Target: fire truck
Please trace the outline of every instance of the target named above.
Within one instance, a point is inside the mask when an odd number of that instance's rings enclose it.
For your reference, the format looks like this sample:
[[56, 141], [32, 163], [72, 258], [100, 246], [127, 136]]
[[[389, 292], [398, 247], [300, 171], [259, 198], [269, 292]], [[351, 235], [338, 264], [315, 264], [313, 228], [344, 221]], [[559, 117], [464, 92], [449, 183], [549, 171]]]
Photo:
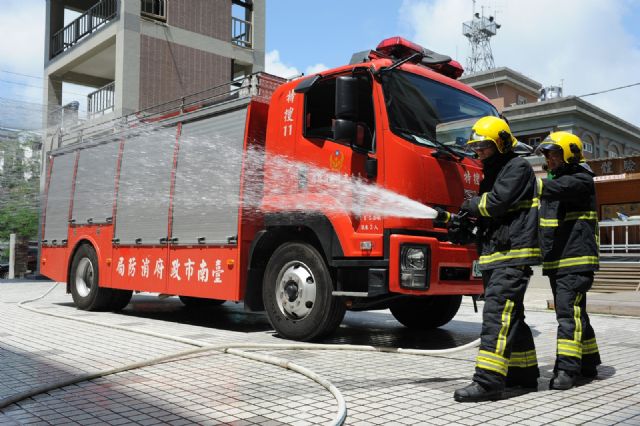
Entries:
[[[108, 131], [84, 131], [82, 140], [50, 151], [42, 223], [40, 270], [44, 275], [66, 284], [76, 306], [84, 310], [122, 310], [136, 291], [178, 296], [186, 306], [214, 306], [228, 301], [243, 302], [246, 310], [265, 311], [276, 332], [284, 338], [306, 341], [316, 340], [333, 333], [348, 310], [388, 309], [401, 323], [410, 328], [427, 329], [444, 325], [456, 315], [463, 295], [480, 295], [484, 287], [474, 266], [477, 256], [474, 245], [452, 245], [445, 229], [435, 227], [432, 218], [387, 216], [368, 211], [368, 198], [352, 189], [349, 200], [338, 200], [325, 189], [332, 176], [357, 179], [361, 183], [394, 192], [423, 204], [456, 212], [466, 196], [477, 193], [481, 174], [480, 164], [462, 149], [474, 122], [482, 116], [499, 114], [486, 97], [456, 80], [464, 71], [456, 61], [399, 37], [383, 40], [376, 49], [355, 54], [348, 65], [288, 81], [261, 73], [247, 77], [248, 83], [227, 92], [181, 104], [171, 111], [159, 108], [123, 118]], [[291, 160], [285, 171], [275, 157]], [[154, 125], [155, 134], [144, 131]]]

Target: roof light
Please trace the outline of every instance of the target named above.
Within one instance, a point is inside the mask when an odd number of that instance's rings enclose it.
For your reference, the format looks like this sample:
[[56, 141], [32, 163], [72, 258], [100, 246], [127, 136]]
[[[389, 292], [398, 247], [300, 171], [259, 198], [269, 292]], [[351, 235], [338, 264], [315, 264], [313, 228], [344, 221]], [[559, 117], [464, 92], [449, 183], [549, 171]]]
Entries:
[[395, 58], [401, 58], [409, 56], [414, 53], [420, 53], [425, 55], [431, 52], [419, 45], [400, 37], [392, 37], [384, 40], [376, 47], [376, 50]]
[[377, 46], [376, 50], [397, 60], [409, 57], [417, 53], [421, 55], [415, 59], [415, 61], [439, 73], [454, 79], [458, 78], [463, 74], [464, 70], [459, 63], [448, 56], [439, 54], [401, 37], [392, 37], [384, 40]]

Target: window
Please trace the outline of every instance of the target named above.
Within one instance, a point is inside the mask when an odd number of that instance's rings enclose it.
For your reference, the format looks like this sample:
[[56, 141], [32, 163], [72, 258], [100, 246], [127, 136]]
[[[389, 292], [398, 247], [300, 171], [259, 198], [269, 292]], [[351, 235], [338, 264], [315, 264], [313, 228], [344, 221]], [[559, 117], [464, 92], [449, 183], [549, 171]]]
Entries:
[[149, 17], [155, 19], [162, 20], [166, 20], [166, 9], [165, 4], [166, 0], [141, 0], [141, 15]]
[[618, 154], [616, 152], [612, 151], [608, 151], [607, 153], [609, 158], [614, 158], [618, 157]]
[[541, 140], [541, 137], [532, 137], [528, 139], [528, 143], [530, 146], [534, 146], [534, 147], [540, 144]]
[[493, 105], [473, 95], [427, 78], [400, 70], [395, 69], [382, 75], [382, 81], [385, 99], [391, 130], [397, 135], [416, 144], [432, 147], [437, 147], [435, 140], [446, 145], [454, 146], [465, 143], [471, 133], [471, 128], [478, 119], [485, 116], [498, 116], [498, 112]]
[[[334, 139], [333, 123], [335, 119], [335, 101], [336, 79], [334, 77], [316, 82], [305, 96], [305, 130], [304, 134], [306, 138]], [[371, 80], [368, 75], [360, 75], [358, 82], [358, 116], [356, 120], [357, 128], [355, 147], [365, 150], [373, 150], [373, 135], [375, 127]]]
[[593, 153], [593, 144], [591, 143], [586, 142], [583, 144], [583, 148], [585, 152]]
[[517, 105], [523, 105], [528, 103], [527, 98], [521, 95], [517, 95], [516, 101]]

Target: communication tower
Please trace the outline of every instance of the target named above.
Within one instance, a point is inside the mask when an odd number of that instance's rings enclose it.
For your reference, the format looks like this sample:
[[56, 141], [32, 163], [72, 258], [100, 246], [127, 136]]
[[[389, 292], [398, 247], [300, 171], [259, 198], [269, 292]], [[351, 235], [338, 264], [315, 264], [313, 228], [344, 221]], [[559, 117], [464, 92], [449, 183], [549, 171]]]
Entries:
[[482, 8], [482, 14], [475, 12], [475, 0], [473, 2], [473, 16], [472, 20], [463, 23], [463, 35], [469, 39], [471, 51], [466, 63], [465, 73], [470, 74], [495, 68], [490, 42], [490, 38], [496, 34], [501, 25], [496, 22], [494, 16], [484, 17], [484, 8]]

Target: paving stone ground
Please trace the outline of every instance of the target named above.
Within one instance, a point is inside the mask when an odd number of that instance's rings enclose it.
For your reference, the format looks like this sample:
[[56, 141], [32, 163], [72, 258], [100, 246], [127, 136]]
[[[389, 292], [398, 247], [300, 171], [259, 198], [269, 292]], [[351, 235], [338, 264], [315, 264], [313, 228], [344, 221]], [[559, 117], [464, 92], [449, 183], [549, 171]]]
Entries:
[[[556, 319], [551, 311], [537, 310], [527, 312], [527, 319], [533, 330], [542, 374], [538, 391], [493, 402], [462, 404], [453, 401], [452, 391], [470, 381], [477, 348], [443, 356], [422, 356], [383, 352], [357, 352], [334, 350], [276, 351], [272, 350], [251, 351], [287, 359], [324, 377], [340, 390], [348, 406], [346, 425], [436, 425], [581, 424], [604, 425], [619, 424], [640, 425], [640, 318], [591, 315], [604, 361], [598, 379], [567, 391], [547, 391], [554, 358]], [[335, 398], [321, 385], [293, 371], [228, 354], [213, 351], [185, 357], [67, 386], [34, 396], [0, 410], [0, 424], [136, 424], [145, 425], [164, 424], [299, 425], [328, 424], [335, 418], [337, 407]], [[53, 284], [46, 282], [0, 283], [0, 399], [52, 382], [86, 373], [104, 370], [194, 348], [187, 344], [141, 334], [142, 330], [214, 344], [251, 343], [287, 343], [267, 330], [236, 331], [172, 321], [168, 315], [134, 317], [122, 314], [86, 312], [75, 309], [61, 284], [43, 299], [27, 304], [39, 310], [131, 329], [127, 331], [31, 312], [18, 306], [18, 302], [42, 295]], [[466, 302], [454, 320], [443, 328], [443, 334], [461, 337], [478, 334], [480, 317]], [[385, 321], [394, 319], [382, 310], [377, 315]]]

